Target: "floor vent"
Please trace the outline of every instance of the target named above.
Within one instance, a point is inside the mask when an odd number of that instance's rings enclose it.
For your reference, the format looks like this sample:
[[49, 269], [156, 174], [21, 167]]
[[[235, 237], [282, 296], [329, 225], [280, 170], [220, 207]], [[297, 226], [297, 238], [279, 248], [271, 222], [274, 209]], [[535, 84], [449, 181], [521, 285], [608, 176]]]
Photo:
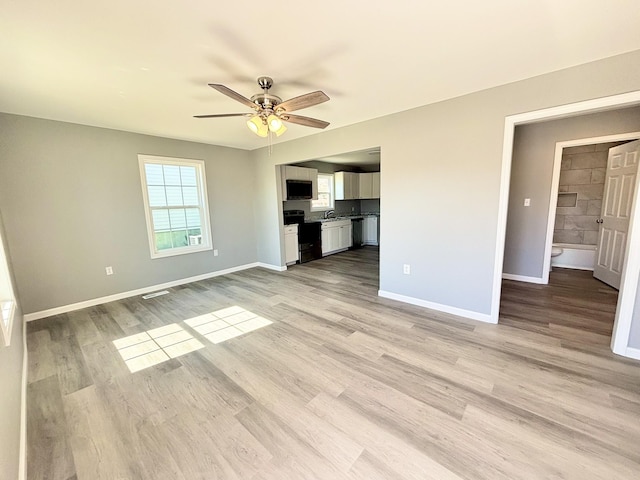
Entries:
[[165, 290], [161, 291], [155, 292], [149, 294], [143, 295], [142, 298], [146, 300], [149, 299], [163, 295], [165, 295], [169, 293], [169, 291]]

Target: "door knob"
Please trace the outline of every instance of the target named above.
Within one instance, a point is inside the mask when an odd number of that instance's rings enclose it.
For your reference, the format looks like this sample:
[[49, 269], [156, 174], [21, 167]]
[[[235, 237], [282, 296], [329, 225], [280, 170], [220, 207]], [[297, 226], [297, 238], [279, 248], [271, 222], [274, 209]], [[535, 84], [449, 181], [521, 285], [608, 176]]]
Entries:
[[601, 224], [603, 223], [603, 219], [601, 217], [600, 219], [596, 219], [596, 223]]

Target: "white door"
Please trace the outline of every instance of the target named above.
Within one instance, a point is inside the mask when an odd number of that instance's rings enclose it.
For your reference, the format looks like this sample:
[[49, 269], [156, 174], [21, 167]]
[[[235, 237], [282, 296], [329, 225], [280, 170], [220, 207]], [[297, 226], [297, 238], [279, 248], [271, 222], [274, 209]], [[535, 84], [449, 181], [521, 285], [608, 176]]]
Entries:
[[640, 151], [640, 141], [634, 141], [610, 149], [608, 159], [603, 200], [598, 239], [594, 269], [594, 277], [619, 290], [627, 241], [627, 237], [636, 181]]

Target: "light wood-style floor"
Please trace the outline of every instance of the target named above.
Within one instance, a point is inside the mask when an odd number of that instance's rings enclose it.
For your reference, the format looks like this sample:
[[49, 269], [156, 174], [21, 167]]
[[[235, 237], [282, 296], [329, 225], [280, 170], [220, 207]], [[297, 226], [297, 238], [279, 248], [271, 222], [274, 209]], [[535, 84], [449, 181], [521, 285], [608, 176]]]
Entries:
[[[170, 294], [145, 301], [137, 297], [33, 322], [28, 325], [29, 374], [28, 397], [28, 479], [173, 479], [331, 480], [422, 479], [640, 479], [640, 363], [615, 356], [608, 350], [617, 293], [583, 272], [555, 270], [548, 287], [505, 281], [501, 323], [496, 326], [465, 320], [377, 297], [377, 249], [364, 248], [291, 268], [283, 273], [254, 269], [170, 289]], [[205, 346], [201, 349], [131, 374], [112, 342], [117, 339], [176, 322]], [[274, 323], [217, 345], [212, 343], [185, 324], [184, 320], [229, 306], [240, 306]]]

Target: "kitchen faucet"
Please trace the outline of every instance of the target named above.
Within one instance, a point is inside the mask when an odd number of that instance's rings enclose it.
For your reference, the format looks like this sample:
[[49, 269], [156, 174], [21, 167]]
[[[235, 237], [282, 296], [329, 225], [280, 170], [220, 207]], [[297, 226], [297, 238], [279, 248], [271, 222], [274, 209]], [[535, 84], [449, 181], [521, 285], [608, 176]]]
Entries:
[[327, 219], [335, 216], [335, 211], [333, 210], [326, 210], [324, 214], [324, 218]]

